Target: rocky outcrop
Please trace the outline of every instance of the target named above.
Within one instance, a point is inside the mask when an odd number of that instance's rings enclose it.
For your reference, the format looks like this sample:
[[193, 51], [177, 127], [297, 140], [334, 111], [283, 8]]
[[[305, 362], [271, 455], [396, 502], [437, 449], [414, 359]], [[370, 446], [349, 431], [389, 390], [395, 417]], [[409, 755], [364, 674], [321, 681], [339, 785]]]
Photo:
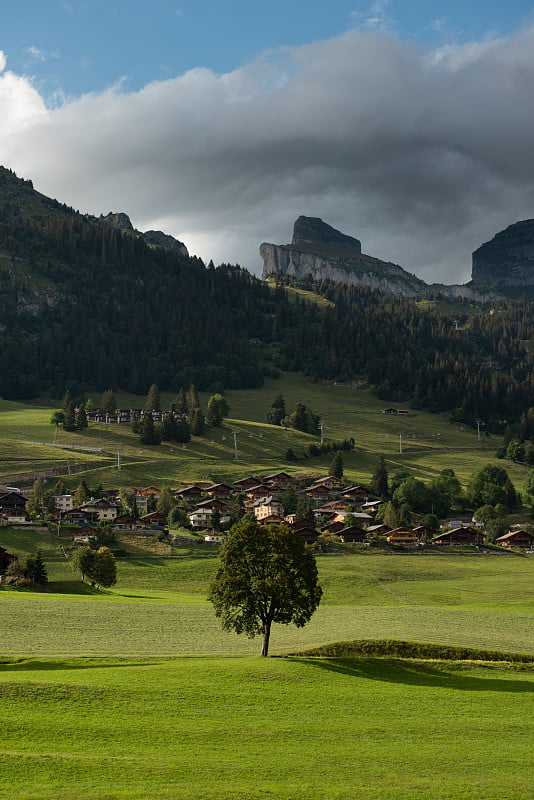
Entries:
[[127, 214], [123, 212], [111, 212], [106, 215], [101, 215], [100, 220], [101, 221], [114, 226], [120, 229], [141, 237], [150, 245], [163, 247], [166, 249], [179, 252], [185, 256], [189, 255], [187, 248], [183, 243], [172, 236], [159, 231], [152, 230], [145, 232], [138, 231], [133, 226]]
[[534, 219], [520, 221], [511, 225], [494, 236], [492, 240], [481, 245], [472, 255], [472, 284], [490, 286], [494, 288], [520, 286], [534, 286]]
[[260, 246], [260, 254], [264, 262], [263, 278], [279, 273], [297, 280], [311, 276], [314, 281], [330, 280], [351, 285], [361, 285], [399, 296], [416, 297], [423, 296], [428, 288], [426, 283], [395, 264], [383, 261], [361, 253], [361, 244], [358, 239], [348, 236], [336, 230], [319, 218], [300, 216], [295, 223], [292, 243], [287, 245], [279, 245], [264, 243]]

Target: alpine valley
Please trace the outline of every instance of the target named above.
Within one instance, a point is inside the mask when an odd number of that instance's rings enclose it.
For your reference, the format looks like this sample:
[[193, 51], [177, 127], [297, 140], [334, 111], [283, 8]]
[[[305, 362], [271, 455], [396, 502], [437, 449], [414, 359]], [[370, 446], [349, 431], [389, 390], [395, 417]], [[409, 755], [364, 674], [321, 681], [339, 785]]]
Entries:
[[316, 380], [356, 381], [387, 400], [452, 415], [453, 419], [470, 424], [481, 416], [492, 429], [517, 420], [534, 404], [533, 356], [534, 306], [528, 297], [534, 283], [534, 219], [516, 223], [477, 250], [473, 257], [473, 280], [465, 286], [428, 285], [399, 266], [362, 254], [359, 240], [335, 230], [320, 219], [302, 216], [296, 221], [291, 245], [261, 244], [265, 275], [262, 281], [238, 265], [204, 263], [177, 240], [159, 231], [137, 232], [126, 215], [86, 216], [36, 191], [30, 181], [18, 178], [10, 169], [0, 168], [0, 396], [23, 401], [39, 396], [61, 397], [68, 388], [75, 396], [111, 388], [142, 395], [152, 383], [173, 393], [194, 383], [201, 390], [217, 391], [256, 387], [283, 371], [300, 371]]

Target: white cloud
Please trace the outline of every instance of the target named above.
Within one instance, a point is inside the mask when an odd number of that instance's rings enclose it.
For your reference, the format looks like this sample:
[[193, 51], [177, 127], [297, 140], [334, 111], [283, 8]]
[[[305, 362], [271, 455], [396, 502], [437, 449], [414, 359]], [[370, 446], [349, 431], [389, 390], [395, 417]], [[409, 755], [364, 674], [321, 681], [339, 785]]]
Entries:
[[0, 73], [4, 71], [5, 67], [6, 67], [7, 61], [6, 57], [3, 51], [0, 50]]
[[31, 45], [26, 51], [34, 60], [42, 62], [46, 61], [46, 56], [44, 52], [35, 46]]
[[376, 33], [353, 31], [332, 40], [272, 52], [224, 76], [197, 68], [171, 80], [152, 83], [135, 93], [126, 93], [121, 85], [47, 109], [30, 82], [8, 72], [0, 76], [0, 162], [31, 178], [39, 190], [90, 213], [125, 210], [139, 229], [160, 228], [184, 240], [191, 252], [198, 252], [205, 260], [230, 261], [259, 269], [258, 245], [263, 241], [289, 242], [294, 219], [301, 214], [320, 216], [334, 226], [361, 239], [364, 251], [397, 263], [426, 279], [452, 282], [469, 280], [471, 251], [509, 223], [534, 215], [534, 163], [530, 155], [534, 133], [534, 28], [508, 38], [432, 51]]

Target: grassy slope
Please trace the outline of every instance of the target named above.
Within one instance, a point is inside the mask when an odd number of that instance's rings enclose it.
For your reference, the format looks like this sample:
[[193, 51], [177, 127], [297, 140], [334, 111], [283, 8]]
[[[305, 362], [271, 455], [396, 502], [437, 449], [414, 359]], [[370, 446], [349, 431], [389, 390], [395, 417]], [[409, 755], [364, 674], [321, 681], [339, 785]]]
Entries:
[[[405, 418], [385, 415], [380, 410], [388, 404], [359, 388], [314, 383], [299, 375], [287, 374], [280, 380], [270, 380], [260, 389], [227, 392], [231, 416], [221, 428], [208, 430], [206, 435], [185, 445], [142, 446], [127, 427], [94, 424], [84, 433], [55, 432], [49, 422], [51, 409], [0, 401], [0, 475], [40, 469], [47, 461], [62, 474], [66, 474], [66, 459], [87, 463], [88, 470], [85, 476], [91, 483], [122, 484], [176, 483], [193, 479], [230, 479], [254, 472], [264, 473], [288, 468], [326, 474], [331, 456], [290, 464], [283, 459], [288, 446], [300, 452], [317, 439], [308, 435], [267, 425], [263, 421], [269, 405], [279, 392], [283, 392], [288, 410], [292, 410], [297, 401], [303, 401], [323, 418], [326, 437], [336, 439], [354, 437], [357, 449], [344, 457], [346, 479], [352, 481], [368, 481], [378, 452], [384, 453], [390, 470], [403, 467], [424, 478], [430, 478], [445, 467], [452, 467], [463, 481], [473, 472], [492, 459], [500, 438], [484, 436], [479, 443], [474, 432], [462, 426], [452, 425], [440, 416], [418, 411]], [[514, 482], [521, 490], [526, 467], [504, 462]], [[21, 440], [51, 443], [66, 446], [63, 450], [20, 444]], [[143, 399], [125, 395], [118, 398], [121, 405], [143, 405]], [[239, 460], [234, 459], [233, 430], [238, 432]], [[68, 450], [71, 446], [101, 448], [103, 452]], [[120, 447], [123, 470], [118, 474], [115, 460]], [[399, 432], [403, 433], [403, 455], [399, 454]], [[168, 404], [173, 396], [165, 395], [162, 402]], [[107, 458], [109, 466], [100, 466]], [[91, 469], [91, 460], [99, 465]], [[73, 485], [81, 479], [76, 475]]]
[[530, 800], [532, 787], [529, 759], [524, 745], [532, 735], [534, 676], [533, 669], [451, 663], [362, 659], [294, 659], [283, 660], [229, 659], [138, 660], [131, 662], [29, 661], [0, 665], [2, 779], [0, 798], [86, 800], [232, 800], [251, 798], [358, 800]]

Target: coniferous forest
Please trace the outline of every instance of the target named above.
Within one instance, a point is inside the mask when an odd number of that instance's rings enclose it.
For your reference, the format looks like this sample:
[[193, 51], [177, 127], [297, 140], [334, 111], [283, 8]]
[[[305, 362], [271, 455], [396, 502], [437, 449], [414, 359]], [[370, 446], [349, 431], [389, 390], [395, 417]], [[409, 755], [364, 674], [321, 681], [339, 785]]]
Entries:
[[143, 239], [75, 211], [34, 191], [31, 182], [20, 180], [10, 170], [0, 169], [0, 396], [10, 399], [28, 399], [42, 393], [60, 397], [67, 387], [77, 392], [111, 387], [141, 394], [154, 382], [163, 390], [177, 391], [194, 383], [201, 389], [256, 387], [279, 370], [300, 370], [318, 380], [363, 381], [385, 400], [452, 414], [455, 419], [469, 423], [480, 417], [492, 428], [515, 421], [534, 404], [533, 364], [534, 304], [525, 300], [504, 300], [483, 308], [457, 302], [453, 310], [443, 303], [423, 304], [366, 289], [329, 283], [305, 286], [331, 301], [329, 305], [318, 305], [289, 292], [282, 284], [271, 287], [236, 265], [207, 266], [199, 259], [147, 244]]

